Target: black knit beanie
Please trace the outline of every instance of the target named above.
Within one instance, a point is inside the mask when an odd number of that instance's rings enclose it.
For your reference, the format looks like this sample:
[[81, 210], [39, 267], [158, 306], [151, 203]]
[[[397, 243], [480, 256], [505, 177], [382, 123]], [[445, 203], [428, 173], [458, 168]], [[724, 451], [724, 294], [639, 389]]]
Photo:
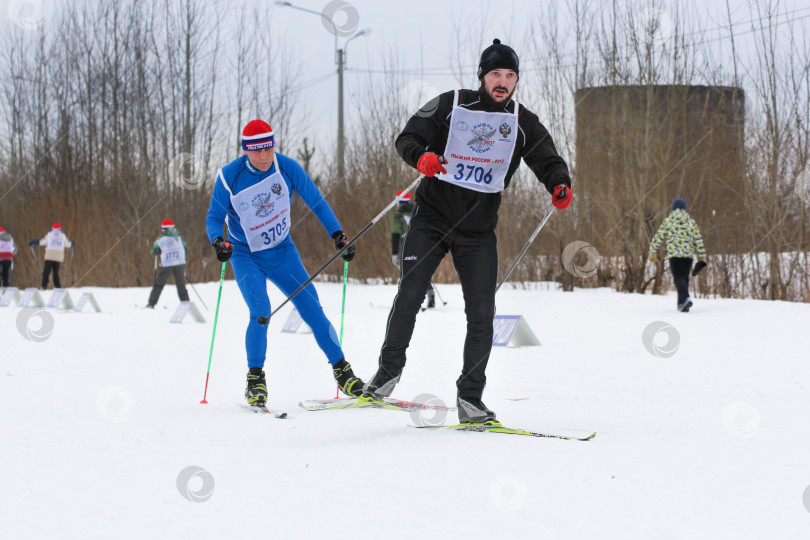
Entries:
[[498, 69], [509, 69], [515, 71], [519, 75], [519, 60], [517, 55], [513, 49], [507, 45], [503, 45], [499, 39], [494, 39], [492, 45], [488, 47], [482, 52], [479, 64], [477, 75], [480, 81], [489, 72]]

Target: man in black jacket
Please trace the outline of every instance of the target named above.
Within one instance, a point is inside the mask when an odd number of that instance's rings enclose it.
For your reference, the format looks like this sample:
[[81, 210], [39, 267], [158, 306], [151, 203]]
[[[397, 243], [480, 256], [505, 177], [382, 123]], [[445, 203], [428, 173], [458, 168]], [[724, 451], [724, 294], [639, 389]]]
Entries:
[[377, 400], [390, 395], [401, 376], [416, 317], [433, 273], [449, 250], [452, 254], [464, 295], [467, 326], [462, 372], [457, 382], [459, 419], [462, 423], [496, 422], [496, 416], [481, 400], [486, 380], [485, 372], [492, 345], [498, 265], [496, 229], [502, 190], [507, 187], [522, 158], [552, 196], [552, 204], [561, 209], [569, 206], [572, 196], [568, 166], [559, 155], [547, 130], [535, 114], [511, 100], [519, 77], [519, 60], [514, 50], [496, 40], [481, 55], [478, 72], [481, 87], [477, 90], [460, 90], [443, 93], [411, 117], [395, 144], [400, 157], [426, 175], [416, 192], [416, 205], [402, 252], [402, 276], [389, 318], [377, 372], [364, 388], [364, 399]]

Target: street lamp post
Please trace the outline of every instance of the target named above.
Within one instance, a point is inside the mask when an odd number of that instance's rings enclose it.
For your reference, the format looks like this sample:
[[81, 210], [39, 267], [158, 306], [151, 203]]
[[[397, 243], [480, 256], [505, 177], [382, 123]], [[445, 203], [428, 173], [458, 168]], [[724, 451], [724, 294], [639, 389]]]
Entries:
[[338, 49], [338, 175], [340, 179], [344, 179], [345, 170], [344, 159], [345, 141], [344, 137], [343, 88], [343, 75], [345, 67], [346, 53], [349, 42], [356, 38], [371, 33], [369, 28], [360, 31], [344, 42], [343, 49]]
[[343, 78], [345, 67], [347, 44], [355, 38], [370, 34], [371, 30], [367, 28], [359, 31], [345, 41], [342, 48], [338, 48], [338, 30], [333, 20], [322, 12], [315, 11], [297, 6], [289, 2], [277, 0], [275, 4], [281, 7], [288, 7], [309, 13], [315, 14], [328, 21], [332, 28], [332, 32], [335, 37], [335, 61], [337, 65], [338, 83], [338, 132], [337, 137], [338, 177], [342, 180], [345, 176], [345, 163], [344, 159], [345, 143], [344, 135], [343, 86]]
[[344, 62], [344, 49], [337, 49], [338, 75], [338, 128], [337, 143], [338, 165], [338, 179], [342, 181], [345, 177], [344, 144], [344, 125], [343, 102], [343, 84]]

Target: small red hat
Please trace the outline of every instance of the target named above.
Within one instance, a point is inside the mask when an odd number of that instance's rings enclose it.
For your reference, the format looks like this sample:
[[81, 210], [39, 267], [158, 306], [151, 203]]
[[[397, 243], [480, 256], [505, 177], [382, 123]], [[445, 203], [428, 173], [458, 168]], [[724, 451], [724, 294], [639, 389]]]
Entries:
[[403, 195], [403, 190], [399, 190], [401, 191], [397, 192], [398, 202], [401, 204], [405, 203], [410, 202], [411, 198], [410, 192]]
[[262, 120], [256, 119], [247, 123], [243, 130], [242, 135], [241, 142], [243, 150], [252, 151], [267, 148], [271, 148], [275, 146], [274, 139], [274, 135], [271, 126]]
[[0, 233], [6, 232], [4, 228], [0, 227]]
[[52, 225], [52, 229], [57, 230], [61, 230], [61, 228], [62, 228], [60, 223], [55, 223]]
[[175, 223], [171, 220], [170, 219], [166, 219], [162, 221], [161, 225], [162, 229], [166, 229], [175, 227]]

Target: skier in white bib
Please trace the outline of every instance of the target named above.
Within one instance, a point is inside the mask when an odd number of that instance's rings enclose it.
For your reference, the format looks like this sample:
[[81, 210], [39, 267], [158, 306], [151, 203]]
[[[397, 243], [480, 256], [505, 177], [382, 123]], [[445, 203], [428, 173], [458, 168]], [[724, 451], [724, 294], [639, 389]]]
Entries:
[[[319, 219], [338, 250], [346, 248], [348, 240], [331, 208], [303, 168], [293, 159], [275, 151], [275, 136], [269, 124], [261, 120], [252, 120], [242, 131], [242, 147], [246, 154], [221, 168], [218, 172], [206, 221], [207, 233], [219, 261], [231, 261], [235, 278], [250, 313], [245, 339], [248, 369], [245, 396], [249, 405], [264, 406], [268, 395], [264, 367], [267, 349], [267, 332], [271, 307], [267, 291], [267, 280], [272, 281], [285, 295], [289, 295], [310, 278], [289, 233], [293, 222], [290, 214], [292, 194], [297, 193]], [[354, 375], [350, 364], [345, 359], [337, 333], [323, 311], [314, 284], [310, 284], [291, 300], [306, 324], [311, 328], [316, 341], [331, 366], [334, 377], [341, 391], [350, 396], [361, 395], [364, 383]], [[343, 260], [350, 261], [356, 255], [353, 244], [342, 253]], [[229, 240], [223, 239], [223, 224], [227, 225]]]
[[173, 276], [180, 301], [189, 301], [189, 296], [185, 284], [185, 267], [188, 250], [185, 242], [179, 234], [173, 221], [165, 218], [161, 224], [161, 233], [152, 246], [151, 254], [159, 258], [159, 265], [148, 301], [147, 308], [154, 308], [169, 277]]
[[432, 276], [445, 255], [450, 252], [462, 286], [467, 323], [462, 372], [457, 381], [457, 402], [460, 422], [496, 422], [496, 415], [481, 402], [486, 380], [485, 372], [492, 346], [498, 264], [496, 228], [502, 191], [507, 187], [522, 158], [543, 186], [552, 196], [552, 204], [561, 209], [569, 206], [572, 196], [568, 167], [557, 152], [551, 137], [536, 115], [511, 99], [519, 77], [519, 62], [515, 51], [497, 40], [482, 52], [478, 72], [481, 87], [477, 90], [457, 90], [444, 93], [433, 99], [411, 118], [395, 142], [397, 151], [404, 161], [425, 175], [416, 192], [415, 206], [402, 252], [401, 280], [388, 320], [377, 372], [364, 388], [364, 399], [377, 400], [390, 395], [402, 373], [416, 318]]
[[14, 256], [17, 252], [17, 248], [12, 237], [4, 228], [0, 227], [0, 287], [5, 288], [10, 286], [10, 272], [13, 266], [13, 262]]
[[55, 289], [61, 288], [61, 282], [59, 273], [61, 265], [65, 257], [65, 249], [76, 245], [69, 240], [63, 232], [60, 223], [53, 223], [51, 232], [48, 232], [44, 238], [29, 241], [29, 246], [45, 246], [45, 261], [42, 274], [41, 289], [46, 289], [48, 285], [50, 273], [53, 272], [53, 280]]

